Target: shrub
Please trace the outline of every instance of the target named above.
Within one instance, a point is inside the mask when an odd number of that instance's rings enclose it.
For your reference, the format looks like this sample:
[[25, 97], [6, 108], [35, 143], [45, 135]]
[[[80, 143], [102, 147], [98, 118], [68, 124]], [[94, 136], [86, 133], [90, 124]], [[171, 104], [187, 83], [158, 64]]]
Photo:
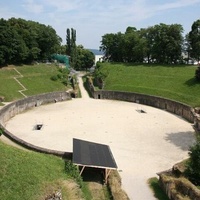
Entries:
[[200, 67], [199, 65], [195, 72], [195, 77], [199, 82], [200, 80]]
[[62, 82], [66, 87], [68, 84], [68, 83], [67, 79], [63, 79]]
[[0, 137], [2, 135], [4, 131], [2, 130], [4, 129], [0, 128]]
[[96, 69], [100, 68], [101, 64], [99, 61], [96, 63]]
[[81, 176], [80, 176], [78, 168], [70, 161], [67, 161], [65, 164], [65, 169], [69, 177], [74, 179], [79, 185], [81, 188], [83, 185], [83, 181]]
[[69, 69], [65, 68], [59, 68], [59, 70], [58, 71], [64, 75], [65, 74], [69, 74]]
[[62, 77], [62, 74], [57, 74], [57, 78], [60, 79], [62, 79], [63, 75]]
[[189, 155], [190, 157], [188, 162], [186, 166], [186, 172], [185, 170], [186, 175], [192, 183], [196, 185], [200, 185], [200, 138], [197, 138], [197, 140], [196, 144], [190, 147], [189, 151]]
[[53, 81], [57, 81], [58, 80], [58, 76], [54, 75], [51, 77], [52, 82]]

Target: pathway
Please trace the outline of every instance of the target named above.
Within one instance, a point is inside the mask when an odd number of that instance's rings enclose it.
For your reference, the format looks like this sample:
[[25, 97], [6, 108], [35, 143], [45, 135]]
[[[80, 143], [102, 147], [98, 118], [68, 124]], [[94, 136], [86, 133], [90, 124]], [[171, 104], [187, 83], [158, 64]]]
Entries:
[[18, 90], [19, 94], [20, 93], [25, 97], [27, 97], [23, 92], [27, 90], [27, 89], [18, 79], [18, 78], [22, 78], [23, 76], [15, 67], [14, 70], [20, 75], [13, 77], [16, 82], [23, 88], [22, 90]]

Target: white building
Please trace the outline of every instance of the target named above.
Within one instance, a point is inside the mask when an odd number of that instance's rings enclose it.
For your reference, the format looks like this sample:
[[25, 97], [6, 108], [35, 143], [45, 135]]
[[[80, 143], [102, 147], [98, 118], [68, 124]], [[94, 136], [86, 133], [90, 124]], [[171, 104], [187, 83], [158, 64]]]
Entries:
[[103, 60], [104, 55], [103, 52], [100, 51], [96, 49], [87, 49], [90, 51], [94, 54], [95, 58], [95, 61], [94, 66], [96, 66], [96, 64], [98, 61], [102, 62]]

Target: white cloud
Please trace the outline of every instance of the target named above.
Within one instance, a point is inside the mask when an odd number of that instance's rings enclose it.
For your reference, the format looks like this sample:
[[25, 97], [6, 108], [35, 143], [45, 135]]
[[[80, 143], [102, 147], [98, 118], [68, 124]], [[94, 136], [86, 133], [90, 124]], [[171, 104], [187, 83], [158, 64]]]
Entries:
[[[96, 1], [88, 0], [23, 0], [23, 4], [21, 3], [13, 4], [4, 2], [0, 2], [0, 12], [4, 18], [10, 17], [19, 17], [40, 22], [51, 26], [56, 29], [57, 33], [65, 40], [66, 30], [68, 28], [75, 28], [77, 31], [77, 40], [85, 46], [97, 46], [103, 35], [111, 32], [115, 33], [119, 31], [124, 32], [128, 26], [134, 26], [139, 28], [143, 27], [147, 27], [156, 23], [165, 22], [173, 23], [177, 17], [175, 11], [181, 15], [187, 9], [195, 8], [199, 6], [200, 0], [169, 0], [171, 1], [163, 0], [114, 0], [94, 0]], [[22, 9], [22, 5], [27, 12]], [[195, 16], [199, 16], [197, 12]], [[184, 23], [183, 20], [179, 23]], [[188, 22], [189, 15], [187, 19]]]
[[0, 8], [1, 17], [5, 19], [9, 19], [10, 18], [16, 16], [20, 18], [22, 18], [24, 17], [20, 14], [18, 14], [10, 10], [9, 9], [9, 8], [2, 6]]
[[153, 6], [151, 7], [155, 13], [155, 11], [161, 11], [173, 9], [185, 7], [194, 5], [195, 4], [200, 3], [200, 0], [178, 0], [176, 1], [171, 3], [167, 3]]
[[173, 9], [187, 7], [191, 5], [196, 4], [200, 2], [200, 0], [178, 0], [171, 3], [165, 3], [158, 1], [156, 5], [155, 1], [141, 0], [134, 0], [136, 1], [128, 0], [95, 0], [95, 2], [90, 0], [85, 1], [75, 0], [74, 1], [68, 0], [43, 0], [43, 4], [44, 3], [49, 6], [54, 10], [51, 14], [49, 13], [49, 19], [52, 19], [51, 23], [54, 24], [60, 35], [65, 35], [66, 28], [74, 27], [77, 31], [77, 39], [80, 39], [81, 44], [87, 43], [91, 47], [95, 40], [92, 38], [96, 38], [96, 44], [101, 40], [101, 36], [107, 33], [113, 32], [124, 31], [129, 26], [136, 26], [144, 21], [148, 19], [148, 20]]
[[44, 10], [44, 8], [42, 4], [35, 2], [37, 1], [31, 0], [25, 0], [23, 5], [21, 6], [28, 12], [30, 12], [35, 14], [39, 14], [43, 12]]

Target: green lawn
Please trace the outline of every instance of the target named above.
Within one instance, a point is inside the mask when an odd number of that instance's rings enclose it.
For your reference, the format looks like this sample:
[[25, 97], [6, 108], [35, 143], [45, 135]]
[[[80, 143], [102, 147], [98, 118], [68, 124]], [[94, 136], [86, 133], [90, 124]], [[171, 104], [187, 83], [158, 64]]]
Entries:
[[134, 65], [118, 64], [114, 64], [104, 63], [100, 69], [103, 73], [107, 75], [105, 81], [105, 85], [104, 89], [107, 90], [124, 91], [141, 93], [159, 96], [167, 98], [172, 99], [194, 106], [200, 106], [200, 83], [195, 80], [194, 76], [196, 68], [195, 66], [169, 66], [147, 65]]
[[64, 170], [65, 168], [65, 164], [63, 160], [57, 157], [38, 153], [21, 150], [11, 146], [5, 144], [0, 141], [0, 189], [0, 198], [4, 200], [17, 200], [24, 199], [31, 200], [42, 199], [38, 197], [43, 197], [48, 187], [54, 185], [57, 183], [67, 179], [67, 175]]
[[46, 93], [54, 91], [63, 91], [67, 89], [60, 81], [53, 81], [52, 82], [51, 77], [58, 74], [58, 69], [55, 65], [51, 65], [39, 64], [41, 65], [27, 66], [15, 66], [15, 68], [23, 75], [22, 79], [20, 76], [13, 68], [9, 67], [7, 67], [0, 69], [0, 96], [4, 96], [5, 97], [5, 101], [12, 101], [17, 99], [24, 98], [24, 96], [19, 93], [18, 90], [22, 90], [23, 89], [14, 79], [14, 77], [18, 77], [18, 79], [27, 89], [28, 90], [23, 93], [28, 96], [39, 94], [42, 93]]
[[154, 194], [155, 198], [157, 198], [159, 200], [169, 200], [168, 196], [167, 196], [163, 190], [161, 188], [159, 184], [159, 180], [155, 177], [151, 178], [148, 180], [148, 183]]

